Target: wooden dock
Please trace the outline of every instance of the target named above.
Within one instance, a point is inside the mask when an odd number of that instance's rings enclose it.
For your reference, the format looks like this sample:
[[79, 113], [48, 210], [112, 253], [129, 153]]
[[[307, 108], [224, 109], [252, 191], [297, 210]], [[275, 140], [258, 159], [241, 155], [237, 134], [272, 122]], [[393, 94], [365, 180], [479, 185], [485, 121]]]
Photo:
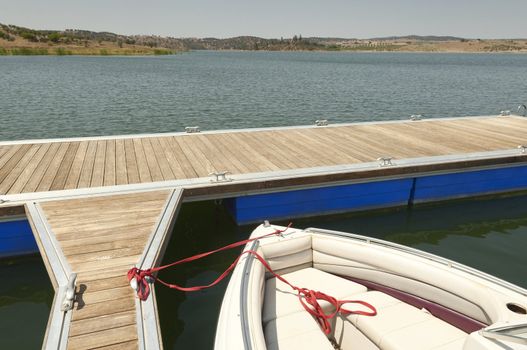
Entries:
[[228, 171], [231, 175], [240, 174], [261, 173], [372, 162], [383, 156], [389, 156], [395, 159], [407, 159], [512, 149], [526, 142], [527, 118], [512, 116], [486, 117], [355, 124], [318, 127], [281, 128], [165, 135], [155, 135], [93, 138], [87, 139], [51, 140], [28, 142], [0, 143], [0, 196], [16, 194], [160, 182], [210, 177], [210, 173]]
[[[527, 163], [526, 145], [527, 118], [512, 116], [476, 117], [316, 126], [90, 138], [0, 142], [0, 213], [24, 205], [56, 291], [55, 300], [44, 344], [63, 349], [122, 348], [154, 349], [162, 347], [156, 313], [155, 296], [145, 303], [137, 301], [125, 277], [130, 266], [149, 267], [159, 264], [181, 201], [242, 195], [339, 184], [368, 179], [403, 177], [408, 175]], [[60, 311], [71, 273], [77, 273], [76, 301], [72, 310]]]

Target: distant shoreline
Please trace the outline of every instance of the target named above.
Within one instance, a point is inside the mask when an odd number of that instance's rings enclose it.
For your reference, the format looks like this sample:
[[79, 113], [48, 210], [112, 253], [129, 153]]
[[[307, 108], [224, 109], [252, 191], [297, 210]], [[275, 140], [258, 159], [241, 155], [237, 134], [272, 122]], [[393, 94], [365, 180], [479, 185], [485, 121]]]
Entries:
[[294, 52], [305, 53], [309, 52], [326, 53], [376, 53], [380, 54], [391, 53], [398, 53], [405, 54], [409, 53], [422, 54], [520, 54], [518, 55], [527, 54], [527, 50], [523, 51], [452, 51], [436, 51], [400, 50], [394, 51], [384, 50], [348, 50], [344, 49], [338, 50], [326, 50], [322, 49], [314, 50], [256, 50], [230, 49], [198, 49], [185, 51], [155, 50], [116, 50], [108, 51], [101, 49], [98, 53], [96, 50], [90, 51], [77, 50], [69, 48], [41, 48], [39, 47], [23, 48], [16, 47], [7, 49], [0, 47], [0, 57], [5, 56], [73, 56], [96, 57], [107, 57], [111, 56], [130, 57], [134, 56], [138, 57], [175, 55], [185, 53], [205, 51], [226, 52], [265, 52], [269, 53], [274, 52]]
[[0, 56], [5, 55], [44, 55], [63, 56], [67, 55], [86, 56], [133, 56], [168, 55], [188, 51], [210, 50], [223, 51], [279, 51], [288, 52], [305, 51], [328, 52], [365, 52], [448, 53], [527, 53], [527, 39], [468, 39], [455, 37], [433, 36], [410, 36], [363, 39], [329, 38], [314, 37], [304, 38], [300, 35], [291, 38], [267, 39], [251, 36], [243, 36], [223, 39], [211, 38], [180, 38], [138, 35], [128, 36], [105, 32], [101, 33], [83, 30], [67, 30], [63, 31], [37, 30], [11, 25], [0, 24]]

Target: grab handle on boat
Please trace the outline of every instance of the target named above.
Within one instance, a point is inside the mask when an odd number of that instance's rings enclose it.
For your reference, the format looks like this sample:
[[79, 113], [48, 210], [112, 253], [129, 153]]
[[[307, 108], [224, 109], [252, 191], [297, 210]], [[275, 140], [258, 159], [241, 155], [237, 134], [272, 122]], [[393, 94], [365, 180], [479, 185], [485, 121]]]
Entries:
[[[520, 104], [517, 109], [518, 115], [525, 116], [527, 115], [527, 106], [524, 104]], [[523, 113], [521, 114], [520, 114], [522, 109], [523, 109]]]
[[61, 310], [64, 311], [68, 311], [72, 309], [75, 298], [76, 282], [77, 278], [77, 274], [75, 273], [71, 273], [69, 277], [66, 291], [64, 301], [63, 301]]

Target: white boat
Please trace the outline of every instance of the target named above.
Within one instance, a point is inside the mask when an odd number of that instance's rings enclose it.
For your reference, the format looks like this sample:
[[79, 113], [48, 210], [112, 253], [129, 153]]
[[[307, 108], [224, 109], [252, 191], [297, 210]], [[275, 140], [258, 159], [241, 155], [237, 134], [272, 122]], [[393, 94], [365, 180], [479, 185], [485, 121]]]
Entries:
[[[447, 259], [393, 243], [352, 234], [318, 229], [303, 230], [288, 228], [285, 232], [248, 243], [245, 249], [257, 252], [276, 273], [293, 285], [325, 293], [339, 300], [359, 300], [370, 304], [376, 311], [376, 316], [340, 313], [328, 320], [330, 329], [327, 336], [316, 318], [304, 309], [295, 290], [271, 274], [253, 254], [245, 254], [238, 262], [225, 293], [216, 330], [215, 350], [252, 349], [339, 349], [368, 350], [373, 349], [428, 350], [527, 349], [527, 290], [492, 276]], [[258, 237], [286, 228], [266, 224], [260, 225], [251, 236]], [[365, 305], [349, 303], [342, 306], [347, 309], [370, 312]], [[335, 310], [332, 304], [319, 299], [320, 305], [327, 315]]]

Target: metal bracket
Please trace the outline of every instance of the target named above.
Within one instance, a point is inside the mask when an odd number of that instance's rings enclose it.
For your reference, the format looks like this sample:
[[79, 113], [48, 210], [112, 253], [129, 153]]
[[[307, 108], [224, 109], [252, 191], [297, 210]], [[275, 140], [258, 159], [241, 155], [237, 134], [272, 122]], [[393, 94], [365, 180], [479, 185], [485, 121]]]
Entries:
[[[525, 116], [527, 115], [527, 106], [524, 104], [520, 104], [522, 105], [519, 105], [517, 109], [518, 115]], [[520, 112], [523, 108], [523, 112], [521, 115]]]
[[511, 115], [511, 111], [509, 110], [503, 110], [500, 112], [500, 116], [509, 116]]
[[411, 115], [410, 118], [412, 121], [416, 121], [421, 120], [423, 116], [420, 114], [413, 114], [415, 115]]
[[525, 154], [527, 151], [527, 145], [520, 145], [516, 147], [521, 150], [519, 151], [523, 154]]
[[227, 178], [227, 176], [226, 175], [231, 173], [228, 171], [225, 171], [221, 172], [213, 172], [208, 175], [210, 176], [214, 176], [214, 179], [210, 180], [213, 182], [225, 182], [232, 181], [232, 179]]
[[267, 228], [267, 227], [271, 227], [271, 225], [269, 221], [268, 220], [264, 220], [263, 225], [263, 226]]
[[380, 167], [394, 166], [396, 164], [392, 163], [392, 161], [393, 157], [380, 157], [377, 159], [380, 163]]
[[315, 123], [316, 126], [327, 126], [329, 123], [327, 119], [322, 119], [320, 120], [316, 120]]
[[68, 279], [67, 287], [65, 295], [65, 297], [62, 304], [61, 311], [65, 312], [70, 310], [73, 308], [73, 304], [75, 300], [75, 294], [76, 286], [77, 274], [75, 273], [71, 273]]
[[185, 127], [185, 132], [188, 133], [199, 133], [200, 131], [199, 127], [197, 126], [194, 126], [190, 127]]

